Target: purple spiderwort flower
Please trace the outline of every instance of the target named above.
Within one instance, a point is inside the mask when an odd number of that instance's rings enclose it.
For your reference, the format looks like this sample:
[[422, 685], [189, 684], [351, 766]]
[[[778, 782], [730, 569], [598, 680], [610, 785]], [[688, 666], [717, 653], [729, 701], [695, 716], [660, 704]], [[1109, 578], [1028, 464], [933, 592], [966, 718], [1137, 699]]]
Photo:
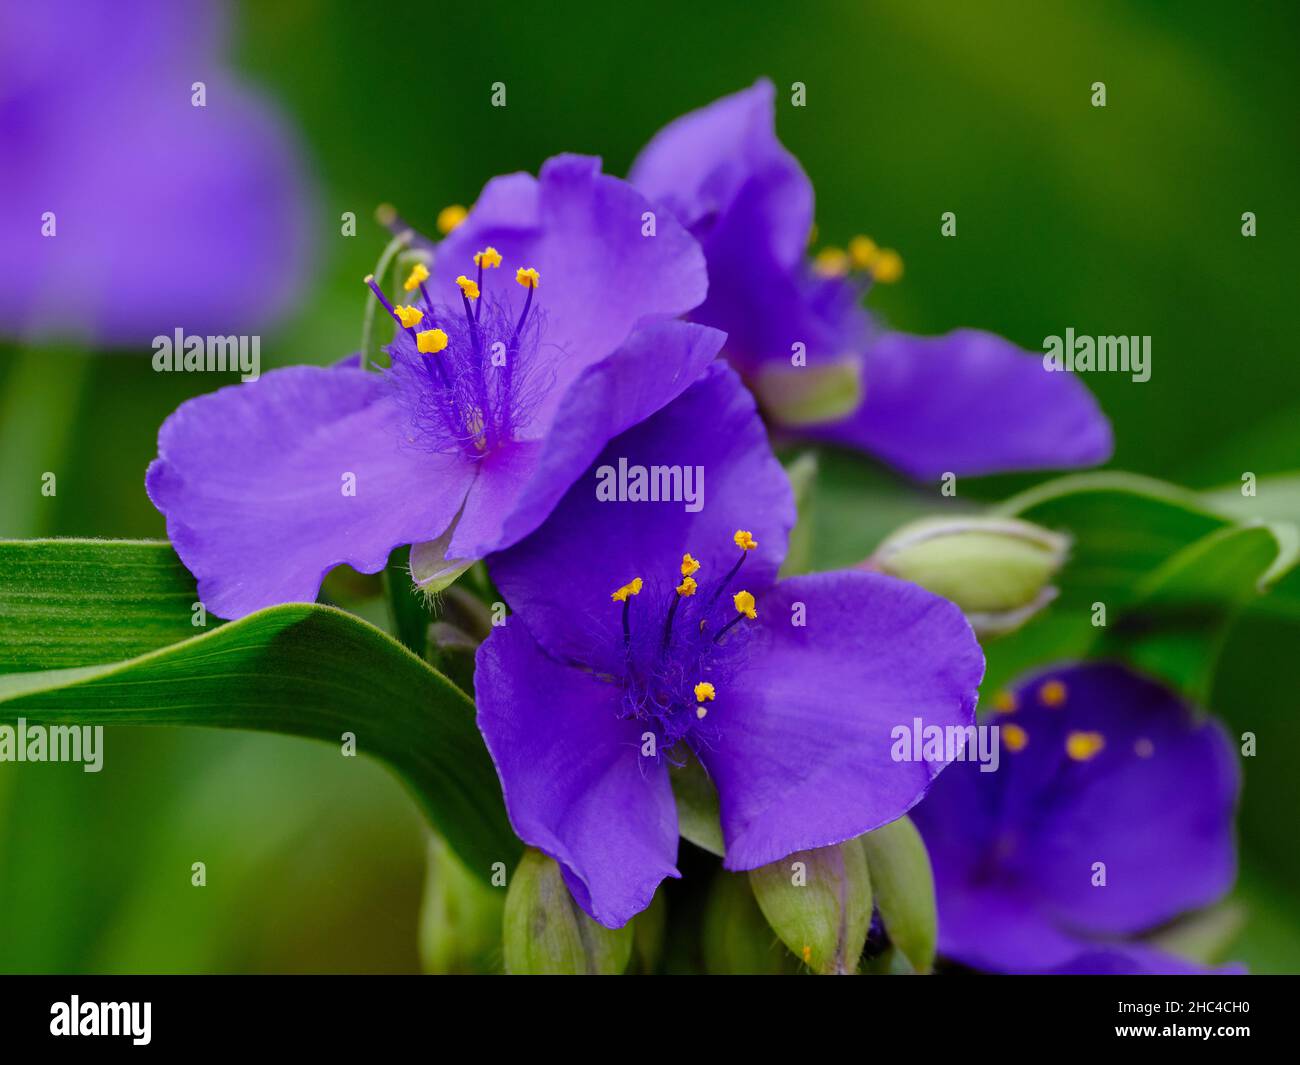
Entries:
[[1231, 886], [1235, 873], [1233, 818], [1240, 776], [1228, 737], [1214, 721], [1202, 718], [1166, 688], [1114, 664], [1083, 664], [1041, 673], [994, 700], [1003, 751], [998, 771], [984, 774], [974, 762], [951, 766], [912, 815], [929, 848], [936, 880], [940, 954], [975, 968], [1003, 972], [1189, 972], [1198, 968], [1136, 938], [1183, 913], [1216, 902]]
[[[310, 191], [293, 135], [268, 102], [229, 73], [221, 59], [224, 18], [218, 5], [197, 0], [70, 0], [54, 10], [39, 4], [7, 4], [0, 8], [0, 142], [7, 164], [0, 168], [0, 334], [28, 339], [56, 335], [106, 346], [136, 346], [181, 327], [186, 333], [224, 335], [259, 328], [286, 308], [300, 289], [309, 255]], [[203, 82], [204, 106], [194, 106], [195, 82]]]
[[[718, 360], [681, 397], [613, 441], [532, 537], [489, 559], [489, 570], [515, 613], [479, 648], [476, 673], [478, 723], [499, 772], [508, 811], [518, 836], [556, 859], [578, 903], [597, 921], [615, 928], [648, 905], [660, 880], [677, 873], [678, 824], [667, 768], [694, 752], [718, 788], [728, 869], [753, 869], [798, 850], [839, 843], [895, 819], [919, 799], [943, 764], [891, 761], [891, 728], [919, 713], [942, 724], [970, 724], [983, 667], [982, 653], [959, 609], [917, 586], [880, 574], [840, 571], [776, 580], [795, 515], [789, 483], [771, 451], [753, 401], [733, 371]], [[679, 502], [602, 499], [596, 487], [616, 468], [669, 478], [702, 468], [707, 498], [696, 510]]]
[[274, 603], [314, 599], [326, 571], [342, 562], [368, 574], [382, 569], [393, 547], [439, 540], [439, 559], [474, 560], [516, 542], [535, 529], [608, 440], [678, 396], [716, 356], [724, 336], [711, 328], [670, 319], [698, 305], [708, 288], [703, 257], [694, 239], [669, 219], [652, 238], [641, 236], [647, 202], [628, 183], [601, 173], [598, 158], [560, 155], [546, 162], [537, 178], [521, 173], [490, 180], [473, 211], [438, 247], [432, 269], [418, 267], [404, 283], [411, 303], [395, 305], [367, 278], [389, 314], [400, 324], [385, 373], [372, 373], [355, 364], [287, 368], [185, 403], [164, 422], [146, 484], [151, 499], [167, 519], [168, 535], [213, 613], [233, 618]]
[[1113, 449], [1109, 425], [1088, 390], [1071, 375], [1045, 371], [1040, 360], [993, 334], [967, 328], [931, 338], [879, 330], [859, 302], [867, 283], [842, 276], [818, 276], [805, 251], [813, 220], [813, 190], [805, 172], [775, 136], [774, 86], [762, 79], [752, 87], [675, 120], [655, 136], [633, 164], [629, 179], [653, 200], [669, 209], [700, 240], [709, 263], [710, 295], [691, 317], [729, 333], [725, 354], [758, 395], [788, 396], [805, 385], [804, 370], [791, 365], [792, 345], [804, 344], [808, 371], [841, 369], [862, 385], [860, 402], [823, 420], [811, 415], [785, 426], [800, 435], [867, 451], [916, 478], [932, 478], [948, 471], [966, 475], [1090, 465], [1106, 460]]

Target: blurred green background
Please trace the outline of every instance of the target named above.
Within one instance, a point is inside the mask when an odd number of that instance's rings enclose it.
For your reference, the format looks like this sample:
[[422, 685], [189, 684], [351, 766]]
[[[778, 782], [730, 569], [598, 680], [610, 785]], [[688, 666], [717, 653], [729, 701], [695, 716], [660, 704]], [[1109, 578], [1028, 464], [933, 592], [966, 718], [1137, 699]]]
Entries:
[[[318, 260], [304, 304], [262, 342], [264, 364], [327, 363], [358, 349], [367, 274], [387, 238], [372, 216], [381, 201], [428, 231], [441, 206], [472, 202], [485, 179], [569, 150], [602, 154], [608, 171], [623, 174], [640, 146], [670, 118], [768, 75], [778, 84], [779, 133], [815, 181], [821, 237], [836, 244], [861, 231], [903, 252], [907, 276], [870, 301], [893, 324], [919, 333], [982, 326], [1039, 351], [1046, 334], [1150, 334], [1154, 358], [1150, 382], [1099, 374], [1087, 379], [1116, 426], [1115, 466], [1202, 489], [1300, 466], [1300, 377], [1295, 270], [1299, 11], [1289, 2], [1229, 10], [1219, 3], [1101, 2], [747, 3], [386, 5], [304, 2], [238, 4], [229, 47], [233, 64], [297, 123], [319, 185]], [[407, 971], [417, 968], [416, 934], [425, 840], [415, 807], [379, 767], [305, 742], [258, 735], [116, 729], [108, 737], [110, 772], [87, 776], [76, 766], [0, 767], [0, 969], [7, 971]], [[0, 346], [0, 534], [162, 537], [163, 524], [142, 490], [159, 423], [184, 397], [215, 387], [207, 376], [151, 373], [147, 349], [99, 358], [52, 348], [37, 371]], [[1259, 970], [1300, 971], [1299, 854], [1293, 843], [1297, 793], [1283, 750], [1300, 748], [1294, 692], [1276, 667], [1296, 660], [1297, 632], [1244, 620], [1227, 643], [1215, 708], [1259, 732], [1274, 761], [1247, 767], [1242, 895], [1250, 914], [1233, 953]], [[995, 499], [1036, 480], [1009, 476], [971, 488]], [[44, 500], [31, 490], [44, 469], [60, 470], [58, 497]], [[190, 864], [207, 862], [208, 889], [190, 888]], [[940, 237], [941, 212], [957, 212], [958, 239]], [[791, 82], [807, 84], [807, 107], [789, 107]], [[488, 106], [494, 81], [507, 84], [508, 107]], [[339, 236], [342, 212], [357, 213], [357, 237]], [[1108, 107], [1090, 106], [1092, 82], [1106, 82]], [[1241, 237], [1242, 212], [1256, 213], [1258, 236]]]

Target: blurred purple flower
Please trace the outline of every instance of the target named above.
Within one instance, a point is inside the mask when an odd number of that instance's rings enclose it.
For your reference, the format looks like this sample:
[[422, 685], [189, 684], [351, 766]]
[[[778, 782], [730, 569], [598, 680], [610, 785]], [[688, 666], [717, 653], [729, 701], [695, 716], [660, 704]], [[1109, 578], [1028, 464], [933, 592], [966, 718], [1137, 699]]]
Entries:
[[[55, 7], [17, 2], [0, 7], [0, 178], [0, 334], [28, 340], [54, 336], [100, 346], [135, 346], [175, 331], [227, 334], [256, 330], [284, 310], [301, 287], [309, 250], [310, 195], [293, 134], [263, 96], [243, 86], [222, 60], [223, 11], [204, 0], [70, 0]], [[204, 82], [205, 106], [192, 105], [195, 82]]]
[[376, 293], [402, 327], [388, 349], [392, 367], [380, 375], [356, 365], [287, 368], [185, 403], [163, 424], [146, 487], [210, 611], [233, 618], [274, 603], [315, 599], [325, 571], [344, 562], [367, 574], [382, 569], [394, 547], [436, 540], [438, 559], [469, 561], [515, 543], [536, 528], [607, 441], [681, 394], [716, 356], [724, 336], [708, 327], [670, 320], [699, 304], [707, 287], [704, 260], [694, 239], [671, 221], [651, 240], [640, 235], [645, 198], [589, 157], [559, 156], [543, 165], [540, 175], [514, 174], [489, 181], [471, 215], [439, 245], [431, 274], [407, 280], [410, 305], [393, 306], [376, 286]]
[[1233, 818], [1240, 778], [1230, 742], [1218, 724], [1199, 717], [1166, 688], [1112, 664], [1086, 664], [1050, 671], [1030, 679], [999, 700], [1002, 753], [999, 771], [985, 774], [971, 761], [951, 766], [912, 815], [929, 848], [936, 880], [940, 954], [972, 967], [999, 972], [1191, 972], [1198, 968], [1135, 938], [1182, 914], [1215, 902], [1229, 890], [1235, 875]]
[[[799, 395], [819, 373], [830, 372], [829, 385], [851, 405], [828, 416], [801, 416], [785, 426], [800, 435], [870, 452], [916, 478], [1091, 465], [1108, 459], [1112, 446], [1109, 424], [1086, 388], [1070, 374], [1045, 372], [1041, 361], [996, 335], [967, 328], [931, 338], [879, 330], [859, 303], [866, 281], [817, 275], [806, 257], [813, 216], [813, 190], [804, 170], [776, 137], [773, 84], [765, 80], [676, 120], [655, 136], [633, 164], [629, 179], [651, 199], [669, 209], [700, 240], [708, 261], [711, 292], [692, 318], [728, 332], [725, 354], [763, 401], [768, 418], [780, 425], [784, 407], [792, 417]], [[807, 369], [791, 366], [792, 345], [805, 345]], [[859, 381], [863, 394], [854, 407], [851, 380]]]
[[[556, 858], [577, 901], [596, 921], [617, 928], [648, 904], [660, 880], [677, 873], [678, 824], [667, 768], [693, 750], [719, 790], [727, 869], [749, 870], [799, 850], [841, 842], [895, 819], [919, 799], [943, 764], [891, 760], [891, 729], [919, 714], [940, 725], [970, 725], [984, 658], [959, 609], [915, 585], [882, 575], [842, 570], [776, 581], [795, 513], [789, 483], [771, 451], [753, 401], [732, 370], [717, 362], [673, 403], [615, 440], [531, 538], [489, 560], [490, 572], [515, 612], [479, 649], [476, 674], [478, 722], [496, 764], [512, 824], [522, 840]], [[707, 488], [707, 502], [697, 509], [679, 502], [602, 499], [595, 486], [614, 470], [687, 477], [693, 469]]]

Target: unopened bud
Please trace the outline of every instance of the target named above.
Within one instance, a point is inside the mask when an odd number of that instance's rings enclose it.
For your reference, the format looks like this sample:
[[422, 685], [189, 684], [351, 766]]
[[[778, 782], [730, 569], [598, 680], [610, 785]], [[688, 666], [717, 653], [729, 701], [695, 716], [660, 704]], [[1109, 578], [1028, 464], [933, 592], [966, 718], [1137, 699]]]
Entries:
[[751, 871], [749, 875], [756, 900], [774, 932], [813, 972], [825, 974], [848, 974], [856, 972], [870, 926], [872, 911], [872, 889], [864, 848], [856, 838], [841, 844], [795, 853], [769, 865]]
[[885, 540], [864, 566], [908, 580], [952, 601], [964, 611], [973, 628], [981, 635], [996, 635], [1014, 630], [1053, 599], [1058, 591], [1049, 583], [1066, 559], [1070, 538], [1016, 519], [969, 517], [957, 519], [927, 519], [904, 526]]
[[856, 357], [832, 362], [824, 362], [803, 366], [768, 365], [756, 374], [751, 384], [765, 412], [776, 422], [791, 427], [814, 425], [843, 418], [858, 408], [863, 398], [861, 363]]
[[504, 909], [503, 940], [506, 973], [517, 975], [618, 975], [627, 968], [633, 945], [632, 922], [617, 930], [608, 929], [591, 919], [575, 902], [555, 860], [530, 847], [511, 876]]
[[914, 972], [927, 974], [933, 966], [936, 941], [936, 907], [933, 875], [924, 842], [910, 819], [905, 816], [861, 837], [878, 909], [891, 948], [902, 954]]

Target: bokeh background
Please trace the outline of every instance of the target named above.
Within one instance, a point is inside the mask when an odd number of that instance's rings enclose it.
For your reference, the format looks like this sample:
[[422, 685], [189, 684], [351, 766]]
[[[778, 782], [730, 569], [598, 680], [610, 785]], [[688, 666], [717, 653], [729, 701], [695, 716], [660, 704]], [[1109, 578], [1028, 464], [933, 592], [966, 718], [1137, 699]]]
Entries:
[[[568, 3], [371, 5], [280, 0], [232, 7], [226, 57], [243, 79], [271, 99], [298, 133], [313, 186], [314, 254], [300, 303], [262, 338], [263, 365], [331, 362], [358, 349], [367, 274], [386, 240], [373, 209], [390, 201], [410, 223], [429, 230], [443, 205], [470, 202], [492, 174], [536, 167], [561, 149], [597, 153], [620, 175], [649, 136], [672, 117], [768, 75], [779, 87], [779, 132], [815, 181], [821, 236], [838, 244], [859, 231], [903, 252], [907, 275], [870, 301], [892, 324], [920, 333], [977, 325], [1039, 350], [1046, 334], [1150, 334], [1154, 373], [1143, 385], [1115, 373], [1087, 379], [1116, 426], [1115, 467], [1203, 489], [1300, 467], [1300, 303], [1294, 294], [1300, 140], [1295, 135], [1300, 11], [1286, 1], [1231, 10], [1216, 2], [867, 2], [610, 5]], [[381, 768], [299, 740], [201, 731], [113, 729], [104, 772], [0, 764], [0, 971], [409, 971], [418, 968], [416, 936], [426, 839], [413, 804]], [[184, 398], [228, 382], [201, 375], [152, 373], [148, 348], [107, 353], [0, 342], [0, 535], [163, 536], [163, 524], [142, 490], [159, 423]], [[1295, 684], [1288, 680], [1300, 630], [1245, 616], [1229, 638], [1216, 682], [1214, 710], [1260, 735], [1261, 757], [1246, 769], [1236, 957], [1260, 971], [1300, 971], [1300, 850], [1294, 842], [1300, 792], [1289, 751], [1300, 750]], [[968, 489], [995, 500], [1037, 479], [1005, 476]], [[55, 500], [33, 490], [47, 469], [61, 471]], [[190, 864], [207, 862], [208, 889], [190, 888]], [[958, 239], [940, 238], [940, 213], [957, 213]], [[807, 107], [788, 106], [791, 82], [807, 84]], [[508, 107], [488, 106], [494, 81], [507, 84]], [[1090, 106], [1092, 82], [1106, 82], [1108, 107]], [[357, 213], [357, 236], [340, 236], [342, 212]], [[1242, 212], [1256, 213], [1258, 236], [1241, 237]]]

